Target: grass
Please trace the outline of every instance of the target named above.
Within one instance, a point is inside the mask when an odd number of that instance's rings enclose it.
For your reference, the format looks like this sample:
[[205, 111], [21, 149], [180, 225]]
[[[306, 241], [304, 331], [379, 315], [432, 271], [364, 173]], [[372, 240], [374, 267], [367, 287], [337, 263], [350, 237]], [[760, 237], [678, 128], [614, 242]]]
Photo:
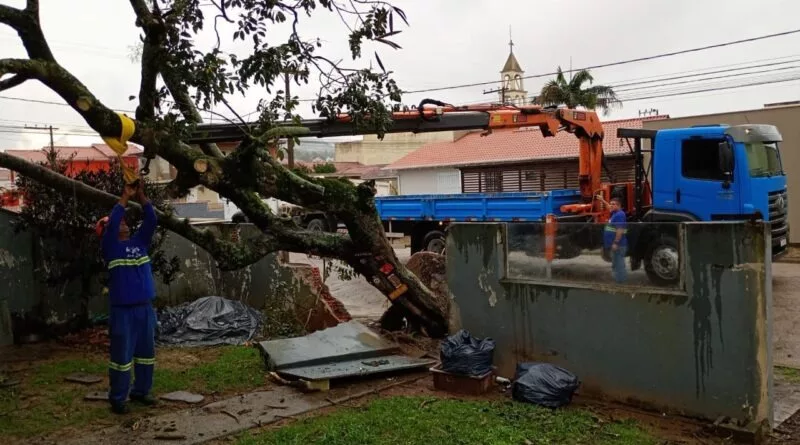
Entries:
[[[78, 428], [91, 424], [114, 423], [120, 418], [110, 413], [107, 403], [101, 402], [87, 402], [82, 399], [89, 391], [107, 391], [107, 382], [90, 386], [65, 382], [64, 377], [75, 372], [83, 372], [106, 377], [108, 357], [99, 354], [76, 358], [59, 358], [40, 364], [26, 375], [19, 386], [0, 390], [0, 443], [5, 443], [4, 438], [25, 438], [50, 433], [66, 428]], [[157, 351], [153, 391], [156, 395], [177, 390], [186, 390], [204, 394], [241, 392], [263, 386], [264, 376], [261, 359], [256, 348], [231, 346], [205, 350], [202, 359], [195, 358], [194, 362], [171, 360], [159, 366], [159, 357], [170, 358], [170, 349]], [[152, 408], [145, 408], [132, 404], [133, 417], [138, 413], [152, 412]], [[180, 354], [191, 357], [192, 350], [183, 350]]]
[[776, 365], [775, 370], [777, 376], [790, 383], [800, 384], [800, 370], [793, 368], [777, 366]]
[[587, 444], [649, 445], [658, 441], [633, 422], [604, 422], [585, 410], [571, 409], [553, 411], [522, 403], [451, 400], [437, 400], [425, 402], [426, 399], [410, 397], [392, 397], [375, 401], [363, 408], [355, 410], [339, 410], [327, 415], [306, 419], [278, 429], [268, 430], [256, 435], [247, 433], [239, 438], [235, 445], [301, 445], [320, 444], [333, 445], [356, 444], [392, 445], [469, 444]]

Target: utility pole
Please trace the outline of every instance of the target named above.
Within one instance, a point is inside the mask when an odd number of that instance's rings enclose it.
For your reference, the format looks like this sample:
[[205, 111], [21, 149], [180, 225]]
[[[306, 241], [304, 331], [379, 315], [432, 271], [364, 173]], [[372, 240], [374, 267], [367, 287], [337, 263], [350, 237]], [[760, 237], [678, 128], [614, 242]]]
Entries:
[[54, 150], [54, 143], [53, 128], [51, 124], [49, 127], [50, 145], [51, 150]]
[[652, 108], [651, 109], [639, 110], [638, 114], [639, 114], [640, 117], [645, 116], [645, 117], [653, 115], [658, 115], [659, 111], [658, 109]]
[[501, 93], [501, 104], [504, 105], [506, 104], [506, 93], [507, 89], [504, 85], [502, 88], [491, 90], [486, 90], [482, 93], [484, 94], [488, 94]]
[[[294, 158], [294, 141], [292, 137], [287, 137], [287, 149], [288, 165], [289, 169], [293, 169], [295, 165]], [[290, 92], [290, 79], [289, 72], [285, 72], [285, 84], [286, 106], [288, 110], [291, 99]]]
[[572, 56], [570, 56], [570, 64], [569, 68], [570, 76], [570, 82], [571, 82], [573, 77], [572, 60]]

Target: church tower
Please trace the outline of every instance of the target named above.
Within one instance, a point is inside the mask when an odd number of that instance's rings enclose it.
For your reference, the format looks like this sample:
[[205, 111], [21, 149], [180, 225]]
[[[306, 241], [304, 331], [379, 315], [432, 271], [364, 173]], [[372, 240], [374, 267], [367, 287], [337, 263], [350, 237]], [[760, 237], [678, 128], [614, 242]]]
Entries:
[[501, 72], [500, 102], [502, 103], [521, 106], [526, 104], [527, 100], [527, 91], [525, 91], [522, 78], [524, 73], [517, 60], [513, 52], [513, 40], [509, 40], [510, 51], [509, 55]]

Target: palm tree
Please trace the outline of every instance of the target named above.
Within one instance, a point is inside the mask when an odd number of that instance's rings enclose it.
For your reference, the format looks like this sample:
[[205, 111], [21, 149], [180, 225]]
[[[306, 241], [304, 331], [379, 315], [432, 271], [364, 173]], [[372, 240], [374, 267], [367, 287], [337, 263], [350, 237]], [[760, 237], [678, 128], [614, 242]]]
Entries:
[[558, 67], [556, 78], [547, 82], [542, 88], [539, 97], [535, 98], [536, 103], [546, 106], [551, 105], [564, 105], [570, 108], [576, 108], [580, 106], [590, 109], [600, 108], [604, 115], [608, 115], [612, 108], [621, 107], [621, 102], [617, 97], [612, 87], [601, 85], [595, 85], [583, 89], [583, 85], [588, 82], [591, 86], [594, 79], [590, 72], [584, 69], [578, 71], [568, 82], [563, 73], [561, 67]]

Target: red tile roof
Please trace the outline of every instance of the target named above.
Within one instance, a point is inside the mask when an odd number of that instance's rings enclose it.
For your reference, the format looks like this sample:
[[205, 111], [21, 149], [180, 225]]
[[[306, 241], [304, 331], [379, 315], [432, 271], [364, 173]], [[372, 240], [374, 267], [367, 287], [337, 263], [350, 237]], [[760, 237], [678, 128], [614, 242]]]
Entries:
[[[58, 146], [54, 147], [61, 157], [67, 158], [74, 153], [76, 161], [103, 161], [108, 160], [116, 156], [116, 153], [104, 144], [93, 144], [90, 146], [80, 146], [66, 147]], [[46, 162], [46, 156], [42, 149], [37, 150], [5, 150], [8, 154], [25, 159], [31, 162]], [[128, 144], [129, 148], [123, 157], [137, 157], [142, 155], [143, 150], [136, 145], [132, 144]], [[44, 147], [45, 150], [50, 147]]]
[[[335, 173], [326, 173], [325, 176], [334, 177], [347, 177], [365, 179], [373, 179], [380, 178], [385, 176], [381, 170], [386, 164], [376, 165], [364, 165], [358, 162], [308, 162], [298, 161], [295, 165], [304, 166], [313, 170], [314, 165], [321, 165], [331, 163], [336, 167]], [[284, 157], [282, 164], [287, 166], [287, 161]]]
[[[486, 165], [539, 160], [573, 158], [578, 157], [579, 141], [573, 134], [561, 132], [552, 137], [543, 137], [537, 127], [515, 129], [497, 130], [483, 138], [480, 131], [472, 132], [453, 142], [438, 142], [425, 145], [384, 168], [396, 170], [447, 166], [451, 167], [475, 165]], [[669, 116], [652, 116], [643, 118], [609, 121], [603, 123], [605, 135], [603, 146], [604, 153], [609, 156], [628, 154], [630, 150], [624, 142], [616, 137], [617, 128], [643, 128], [642, 122], [648, 120], [662, 120]]]

